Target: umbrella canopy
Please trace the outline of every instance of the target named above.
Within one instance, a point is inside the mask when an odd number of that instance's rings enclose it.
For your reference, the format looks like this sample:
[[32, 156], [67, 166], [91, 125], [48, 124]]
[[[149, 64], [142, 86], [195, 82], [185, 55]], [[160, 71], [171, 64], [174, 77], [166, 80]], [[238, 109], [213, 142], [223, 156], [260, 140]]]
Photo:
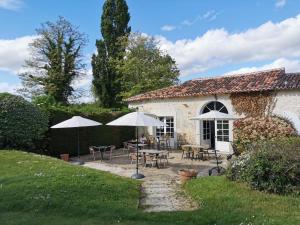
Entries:
[[215, 110], [211, 110], [211, 111], [197, 116], [192, 118], [189, 119], [191, 120], [234, 120], [239, 118], [236, 116], [224, 113]]
[[82, 127], [87, 127], [103, 125], [101, 123], [88, 119], [78, 116], [73, 116], [72, 118], [55, 125], [50, 128], [56, 129], [61, 128], [76, 128], [77, 132], [77, 144], [78, 164], [83, 164], [83, 162], [79, 160], [80, 156], [80, 147], [79, 128]]
[[[159, 120], [154, 118], [151, 116], [145, 114], [145, 113], [136, 111], [138, 112], [135, 112], [129, 113], [107, 124], [107, 125], [114, 126], [131, 126], [136, 127], [136, 137], [138, 140], [138, 127], [156, 126], [160, 127], [161, 126], [166, 126], [168, 125], [164, 123]], [[137, 157], [136, 164], [136, 173], [132, 175], [133, 180], [134, 179], [140, 179], [144, 178], [144, 175], [139, 173], [139, 165], [138, 160], [139, 162], [139, 157]], [[136, 156], [138, 156], [138, 142], [137, 140], [136, 147]]]
[[159, 120], [152, 117], [142, 112], [134, 112], [127, 114], [107, 124], [107, 125], [114, 126], [131, 126], [138, 127], [157, 126], [166, 126], [168, 125], [164, 123]]
[[84, 127], [97, 126], [102, 125], [101, 123], [88, 119], [78, 116], [73, 116], [72, 118], [55, 125], [50, 128], [71, 128]]

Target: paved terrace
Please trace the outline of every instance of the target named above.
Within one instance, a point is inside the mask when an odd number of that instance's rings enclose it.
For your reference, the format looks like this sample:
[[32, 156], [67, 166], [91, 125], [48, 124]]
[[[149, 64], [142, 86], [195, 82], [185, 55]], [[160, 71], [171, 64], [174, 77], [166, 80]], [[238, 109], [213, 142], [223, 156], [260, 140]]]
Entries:
[[[145, 177], [141, 186], [141, 198], [138, 206], [143, 210], [147, 212], [176, 211], [183, 211], [194, 210], [198, 208], [198, 206], [190, 197], [186, 195], [181, 187], [178, 171], [181, 169], [195, 169], [198, 173], [198, 177], [208, 176], [208, 170], [216, 165], [208, 160], [204, 161], [200, 160], [182, 159], [181, 151], [171, 151], [169, 155], [168, 164], [164, 167], [159, 168], [153, 167], [148, 167], [146, 168], [142, 165], [139, 166], [141, 173], [145, 175]], [[113, 156], [111, 161], [109, 160], [107, 155], [104, 160], [97, 159], [94, 161], [90, 155], [84, 156], [82, 158], [85, 162], [84, 166], [91, 168], [109, 172], [120, 176], [129, 177], [135, 172], [135, 163], [131, 164], [131, 160], [129, 159], [128, 154], [121, 149], [119, 149], [114, 151]], [[222, 162], [222, 166], [226, 167], [226, 161], [223, 156]]]

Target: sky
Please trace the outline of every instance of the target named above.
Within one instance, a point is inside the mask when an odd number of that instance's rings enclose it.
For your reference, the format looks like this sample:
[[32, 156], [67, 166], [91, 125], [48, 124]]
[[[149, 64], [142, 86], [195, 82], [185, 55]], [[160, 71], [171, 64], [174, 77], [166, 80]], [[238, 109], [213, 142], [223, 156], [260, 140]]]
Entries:
[[[239, 73], [283, 67], [289, 72], [300, 72], [300, 0], [251, 0], [246, 1], [232, 0], [127, 0], [131, 17], [130, 24], [132, 31], [144, 33], [155, 37], [159, 42], [160, 48], [174, 58], [180, 71], [181, 82], [202, 77], [211, 77], [226, 74]], [[58, 16], [62, 16], [78, 27], [80, 31], [88, 35], [89, 42], [84, 51], [87, 68], [86, 75], [73, 83], [73, 87], [83, 89], [88, 93], [79, 101], [91, 101], [91, 96], [89, 92], [92, 80], [90, 58], [95, 51], [95, 40], [101, 38], [100, 29], [100, 18], [102, 11], [103, 0], [0, 0], [0, 92], [16, 93], [17, 89], [21, 87], [21, 83], [18, 77], [25, 59], [29, 57], [28, 45], [36, 36], [35, 29], [40, 27], [43, 22], [57, 20]]]

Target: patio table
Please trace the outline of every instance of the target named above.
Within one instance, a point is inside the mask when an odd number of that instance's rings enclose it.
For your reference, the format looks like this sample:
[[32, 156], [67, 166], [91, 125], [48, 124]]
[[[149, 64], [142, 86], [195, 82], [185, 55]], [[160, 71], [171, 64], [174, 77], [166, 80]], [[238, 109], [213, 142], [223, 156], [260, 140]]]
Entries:
[[103, 161], [104, 157], [103, 153], [111, 146], [96, 146], [93, 148], [98, 149], [99, 153], [100, 151], [101, 161]]
[[[141, 143], [139, 144], [138, 145], [139, 149], [141, 149], [146, 146], [148, 145], [146, 144]], [[136, 148], [136, 144], [131, 144], [132, 147]]]
[[[159, 155], [159, 154], [163, 153], [167, 153], [169, 152], [164, 150], [148, 149], [142, 149], [144, 150], [140, 150], [138, 151], [144, 154], [144, 160], [145, 158], [145, 154], [155, 154], [157, 158]], [[158, 161], [156, 161], [156, 167], [159, 169]]]

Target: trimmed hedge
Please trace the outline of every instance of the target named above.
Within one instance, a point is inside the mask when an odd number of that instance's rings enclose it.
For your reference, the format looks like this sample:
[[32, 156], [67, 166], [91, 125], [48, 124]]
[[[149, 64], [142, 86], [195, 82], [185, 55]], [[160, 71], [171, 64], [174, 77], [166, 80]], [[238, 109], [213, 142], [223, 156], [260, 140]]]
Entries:
[[0, 93], [0, 148], [12, 148], [25, 149], [29, 151], [36, 151], [37, 149], [42, 147], [45, 132], [48, 130], [48, 116], [37, 107], [20, 96], [16, 96], [11, 94], [5, 93]]
[[[93, 145], [97, 146], [106, 145], [115, 145], [118, 147], [122, 146], [122, 142], [134, 138], [134, 127], [115, 127], [102, 125], [102, 126], [82, 128], [79, 129], [80, 141], [80, 153], [85, 154], [89, 153], [88, 147]], [[50, 121], [50, 127], [65, 120], [69, 119], [74, 116], [80, 116], [100, 122], [105, 124], [131, 111], [124, 109], [116, 111], [101, 108], [95, 105], [90, 105], [80, 104], [82, 105], [60, 106], [48, 106], [44, 108], [49, 113]], [[48, 154], [54, 156], [58, 156], [63, 153], [68, 153], [71, 155], [77, 155], [77, 133], [76, 128], [66, 128], [62, 129], [50, 129], [48, 135], [49, 141], [48, 148]]]

